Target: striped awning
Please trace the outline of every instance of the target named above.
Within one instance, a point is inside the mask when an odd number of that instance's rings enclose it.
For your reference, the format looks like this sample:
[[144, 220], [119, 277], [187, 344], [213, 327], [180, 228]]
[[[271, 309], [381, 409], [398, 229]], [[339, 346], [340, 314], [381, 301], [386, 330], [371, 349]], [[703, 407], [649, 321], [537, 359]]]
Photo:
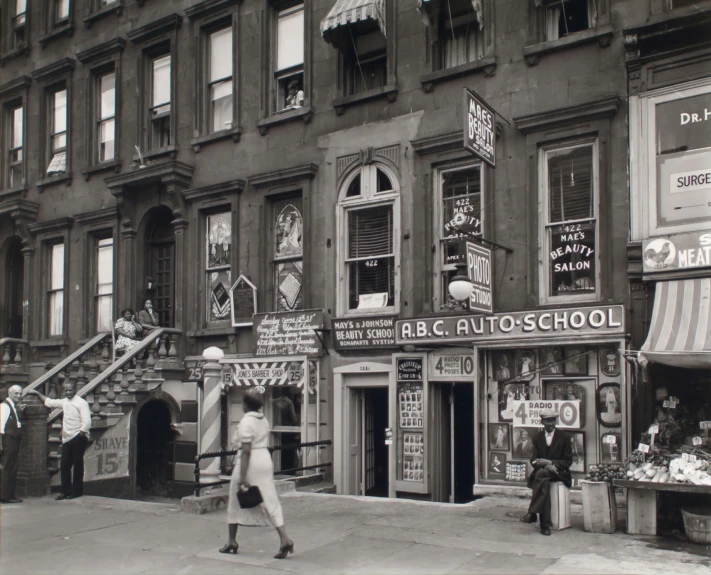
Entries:
[[334, 39], [339, 31], [345, 26], [370, 20], [377, 23], [383, 35], [386, 36], [386, 0], [337, 0], [327, 16], [322, 21], [320, 27], [322, 35], [327, 42], [334, 44]]
[[[431, 20], [429, 12], [429, 8], [434, 3], [430, 0], [417, 0], [417, 8], [421, 15], [423, 23], [427, 26], [431, 26]], [[483, 30], [483, 17], [484, 19], [483, 11], [482, 0], [471, 0], [471, 2], [480, 30]]]
[[709, 334], [711, 327], [711, 277], [685, 280], [657, 282], [652, 320], [647, 338], [641, 350], [640, 359], [684, 368], [711, 368], [711, 341]]

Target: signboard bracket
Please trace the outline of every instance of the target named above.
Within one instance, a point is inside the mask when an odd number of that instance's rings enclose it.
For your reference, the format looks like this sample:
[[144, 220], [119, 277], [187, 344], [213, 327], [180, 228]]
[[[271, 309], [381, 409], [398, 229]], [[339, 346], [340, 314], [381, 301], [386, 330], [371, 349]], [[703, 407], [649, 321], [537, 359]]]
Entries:
[[495, 248], [504, 250], [508, 253], [513, 253], [514, 251], [513, 249], [488, 239], [472, 234], [468, 232], [457, 229], [457, 233], [465, 236], [474, 240], [491, 245]]
[[312, 329], [312, 330], [320, 342], [322, 347], [323, 352], [328, 355], [330, 355], [325, 340], [322, 336], [322, 334], [327, 334], [332, 331], [329, 329]]

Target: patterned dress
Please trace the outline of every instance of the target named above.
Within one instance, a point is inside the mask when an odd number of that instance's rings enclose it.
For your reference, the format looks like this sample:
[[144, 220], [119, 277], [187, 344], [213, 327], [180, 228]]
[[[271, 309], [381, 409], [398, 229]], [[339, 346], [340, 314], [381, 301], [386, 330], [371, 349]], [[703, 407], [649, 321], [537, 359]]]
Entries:
[[252, 443], [248, 469], [245, 477], [247, 484], [257, 486], [260, 490], [263, 499], [263, 503], [253, 508], [247, 509], [241, 509], [236, 496], [239, 484], [241, 460], [241, 451], [237, 453], [229, 487], [228, 516], [228, 523], [246, 526], [265, 526], [280, 527], [284, 525], [282, 509], [274, 482], [274, 470], [271, 455], [268, 449], [270, 426], [262, 413], [254, 412], [247, 412], [240, 422], [233, 441], [239, 447], [243, 443]]
[[[115, 347], [116, 350], [120, 350], [124, 349], [128, 351], [135, 346], [141, 343], [140, 340], [135, 340], [119, 334], [116, 340]], [[136, 336], [137, 329], [134, 323], [123, 318], [119, 318], [115, 325], [115, 330], [118, 331], [119, 329], [134, 336]]]

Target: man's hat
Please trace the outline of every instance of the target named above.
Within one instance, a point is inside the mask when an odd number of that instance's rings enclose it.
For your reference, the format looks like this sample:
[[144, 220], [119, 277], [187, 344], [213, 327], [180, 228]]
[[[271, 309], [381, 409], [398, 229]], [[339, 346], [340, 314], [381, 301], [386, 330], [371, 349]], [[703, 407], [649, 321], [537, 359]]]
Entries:
[[540, 418], [541, 420], [546, 419], [558, 419], [558, 415], [553, 409], [545, 408], [540, 411]]

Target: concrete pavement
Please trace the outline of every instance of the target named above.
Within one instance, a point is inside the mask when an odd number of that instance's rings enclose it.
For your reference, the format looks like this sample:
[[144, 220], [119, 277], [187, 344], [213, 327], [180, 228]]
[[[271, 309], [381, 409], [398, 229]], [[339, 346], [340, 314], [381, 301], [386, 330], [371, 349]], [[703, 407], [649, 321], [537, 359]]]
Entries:
[[238, 535], [240, 547], [238, 556], [218, 554], [217, 549], [226, 542], [225, 511], [202, 515], [181, 514], [179, 502], [152, 503], [91, 497], [56, 503], [53, 497], [26, 500], [24, 504], [0, 506], [0, 574], [49, 573], [191, 574], [196, 573], [275, 575], [314, 574], [547, 574], [668, 574], [711, 575], [711, 552], [709, 548], [673, 539], [629, 536], [619, 531], [613, 535], [584, 533], [580, 507], [573, 506], [573, 527], [544, 538], [534, 526], [519, 523], [518, 518], [525, 510], [525, 500], [488, 496], [467, 506], [295, 492], [282, 497], [288, 531], [295, 544], [295, 554], [282, 561], [272, 559], [279, 545], [275, 531], [268, 528], [240, 528]]

